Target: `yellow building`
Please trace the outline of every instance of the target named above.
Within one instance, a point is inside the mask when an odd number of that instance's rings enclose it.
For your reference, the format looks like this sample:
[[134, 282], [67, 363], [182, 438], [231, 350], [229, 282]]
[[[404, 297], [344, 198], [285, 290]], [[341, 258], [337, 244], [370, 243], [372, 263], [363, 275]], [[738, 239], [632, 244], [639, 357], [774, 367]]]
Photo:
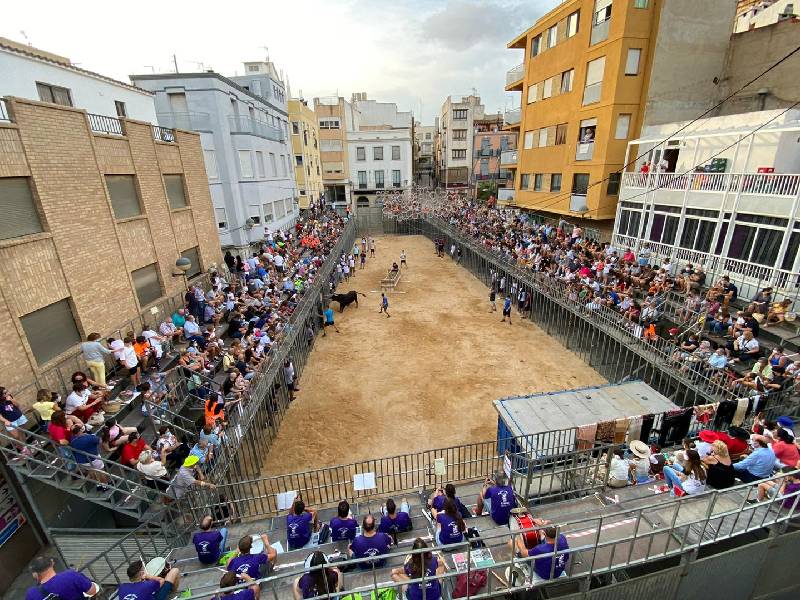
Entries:
[[612, 220], [615, 215], [620, 177], [628, 141], [635, 138], [640, 128], [653, 54], [661, 4], [658, 0], [568, 0], [538, 20], [534, 25], [509, 43], [508, 48], [525, 50], [524, 62], [507, 72], [506, 91], [521, 91], [521, 109], [506, 114], [505, 128], [519, 131], [519, 149], [513, 201], [517, 206], [545, 214], [566, 215], [593, 220]]
[[304, 99], [291, 98], [288, 103], [289, 117], [291, 125], [291, 134], [295, 182], [298, 188], [299, 198], [298, 204], [301, 210], [307, 210], [311, 202], [319, 201], [324, 192], [322, 180], [322, 170], [320, 157], [319, 128], [316, 115]]

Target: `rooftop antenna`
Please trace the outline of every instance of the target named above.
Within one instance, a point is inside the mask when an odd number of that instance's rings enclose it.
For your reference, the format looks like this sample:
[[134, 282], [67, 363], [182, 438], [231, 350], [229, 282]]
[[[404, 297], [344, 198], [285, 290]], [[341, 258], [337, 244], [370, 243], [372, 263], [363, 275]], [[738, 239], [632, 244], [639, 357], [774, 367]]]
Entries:
[[172, 56], [173, 58], [173, 62], [176, 75], [179, 71], [177, 61], [176, 54], [173, 54]]
[[260, 48], [264, 49], [265, 50], [266, 62], [270, 62], [269, 55], [269, 50], [268, 46], [261, 46]]
[[32, 46], [32, 44], [29, 39], [24, 30], [20, 30], [20, 33], [28, 44], [30, 46]]

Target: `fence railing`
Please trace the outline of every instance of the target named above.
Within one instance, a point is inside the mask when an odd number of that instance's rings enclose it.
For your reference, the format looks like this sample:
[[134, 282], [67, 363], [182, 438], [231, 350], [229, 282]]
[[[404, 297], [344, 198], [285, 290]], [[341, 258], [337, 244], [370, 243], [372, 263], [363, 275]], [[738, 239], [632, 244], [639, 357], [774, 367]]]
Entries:
[[671, 190], [681, 190], [701, 192], [725, 192], [755, 195], [782, 196], [795, 196], [800, 188], [800, 174], [770, 173], [657, 173], [625, 172], [622, 178], [622, 188], [624, 200], [624, 188], [644, 189], [656, 192], [660, 189]]
[[231, 115], [228, 117], [232, 133], [248, 133], [274, 141], [282, 141], [284, 137], [283, 132], [280, 128], [276, 127], [250, 117], [241, 115]]
[[506, 81], [506, 85], [510, 85], [514, 83], [523, 79], [524, 73], [524, 62], [512, 68], [507, 71]]
[[87, 117], [89, 122], [91, 131], [95, 133], [99, 133], [111, 135], [121, 136], [125, 135], [124, 127], [120, 119], [103, 115], [87, 113]]
[[172, 129], [155, 125], [152, 125], [151, 127], [154, 140], [158, 141], [171, 143], [175, 143], [176, 141], [175, 131]]

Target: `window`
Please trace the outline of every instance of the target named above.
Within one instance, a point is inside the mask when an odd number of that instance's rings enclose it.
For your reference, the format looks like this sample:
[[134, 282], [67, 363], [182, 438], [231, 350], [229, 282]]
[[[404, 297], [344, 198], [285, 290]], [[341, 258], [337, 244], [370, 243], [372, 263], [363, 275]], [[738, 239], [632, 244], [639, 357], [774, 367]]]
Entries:
[[467, 129], [454, 129], [453, 132], [453, 140], [466, 140]]
[[567, 134], [567, 124], [557, 124], [555, 132], [555, 138], [554, 145], [562, 145], [566, 144]]
[[560, 192], [562, 184], [562, 173], [551, 173], [550, 188], [550, 192]]
[[541, 47], [541, 35], [538, 35], [532, 39], [531, 44], [531, 51], [530, 56], [533, 57], [537, 56], [541, 50], [540, 45]]
[[587, 119], [580, 121], [579, 133], [578, 144], [592, 144], [595, 140], [597, 121], [596, 117], [591, 119]]
[[571, 92], [573, 88], [574, 73], [574, 69], [570, 69], [570, 70], [563, 72], [561, 76], [561, 80], [560, 93], [564, 93]]
[[557, 25], [554, 25], [548, 29], [547, 34], [548, 38], [548, 42], [547, 47], [552, 48], [557, 44], [558, 34], [558, 30]]
[[392, 156], [392, 160], [400, 160], [400, 146], [392, 146], [391, 149]]
[[319, 123], [320, 129], [340, 129], [340, 118], [328, 118], [326, 119], [320, 119]]
[[526, 190], [529, 188], [530, 178], [530, 174], [522, 174], [520, 180], [520, 189], [522, 190]]
[[392, 183], [393, 187], [400, 187], [401, 185], [401, 171], [399, 170], [392, 170]]
[[385, 171], [381, 170], [374, 171], [375, 183], [376, 188], [380, 189], [385, 187], [384, 176], [384, 172]]
[[622, 173], [618, 172], [608, 174], [607, 194], [615, 196], [619, 194], [620, 185], [621, 181], [621, 174]]
[[358, 177], [358, 185], [359, 189], [366, 189], [367, 187], [367, 171], [358, 171], [357, 175]]
[[343, 148], [341, 140], [320, 140], [320, 151], [342, 151]]
[[627, 139], [629, 134], [629, 130], [631, 115], [623, 113], [618, 115], [615, 133], [615, 139]]
[[425, 133], [425, 139], [427, 140], [431, 140], [431, 133], [427, 132], [429, 133]]
[[457, 160], [460, 159], [466, 159], [466, 149], [453, 149], [452, 152], [452, 158]]
[[2, 177], [0, 181], [0, 213], [4, 215], [0, 222], [0, 239], [10, 239], [43, 231], [42, 225], [31, 190], [29, 177]]
[[364, 161], [366, 160], [366, 156], [365, 147], [357, 147], [356, 150], [356, 160], [359, 161]]
[[121, 101], [115, 100], [115, 108], [117, 116], [121, 118], [127, 117], [126, 106], [125, 102]]
[[263, 204], [264, 223], [267, 224], [273, 222], [274, 218], [273, 213], [273, 204], [271, 202]]
[[239, 150], [238, 154], [241, 176], [243, 178], [253, 178], [253, 167], [251, 155], [250, 151], [246, 150]]
[[183, 208], [187, 206], [184, 184], [182, 175], [178, 174], [164, 175], [164, 181], [170, 206], [173, 209]]
[[114, 214], [117, 219], [124, 219], [140, 215], [142, 211], [136, 187], [135, 176], [131, 175], [106, 175], [105, 179]]
[[215, 208], [215, 214], [217, 222], [218, 228], [223, 230], [227, 228], [227, 219], [226, 212], [224, 208]]
[[248, 210], [248, 218], [252, 219], [253, 223], [257, 225], [261, 224], [261, 220], [260, 205], [249, 205]]
[[638, 75], [639, 71], [639, 64], [641, 53], [641, 49], [637, 48], [629, 48], [628, 50], [625, 68], [625, 75], [631, 76]]
[[276, 157], [274, 153], [269, 153], [270, 166], [271, 172], [271, 176], [273, 177], [277, 177], [277, 172]]
[[589, 173], [573, 173], [573, 180], [572, 193], [576, 195], [586, 195], [588, 191], [589, 179]]
[[286, 177], [287, 173], [287, 167], [286, 156], [282, 154], [281, 153], [279, 160], [280, 169], [280, 173], [281, 177]]
[[53, 103], [65, 106], [73, 106], [70, 89], [65, 88], [44, 83], [37, 82], [36, 86], [40, 101]]
[[605, 57], [601, 57], [587, 63], [586, 83], [583, 98], [583, 105], [591, 104], [599, 101], [601, 97], [601, 89], [604, 73], [605, 61]]
[[278, 200], [273, 202], [273, 211], [275, 219], [278, 220], [282, 219], [285, 215], [285, 205], [282, 200]]
[[303, 161], [303, 156], [301, 155], [295, 155], [295, 165], [298, 166], [303, 166], [304, 162]]
[[69, 299], [64, 299], [25, 315], [19, 319], [37, 363], [41, 365], [70, 349], [81, 340], [72, 311]]
[[191, 278], [199, 275], [202, 271], [199, 254], [199, 248], [197, 246], [185, 250], [181, 253], [181, 257], [189, 259], [191, 263], [189, 270], [185, 273], [187, 278]]
[[489, 162], [488, 158], [484, 158], [480, 160], [480, 175], [483, 176], [487, 176], [489, 173]]
[[381, 146], [376, 146], [374, 147], [373, 148], [373, 159], [376, 160], [383, 160], [383, 147]]
[[524, 146], [523, 144], [524, 149], [533, 149], [533, 138], [535, 131], [526, 131], [524, 137]]
[[538, 97], [539, 83], [535, 83], [528, 86], [527, 95], [527, 103], [533, 103], [537, 101]]
[[143, 307], [159, 299], [162, 295], [161, 285], [158, 273], [157, 265], [155, 263], [136, 270], [131, 273], [135, 289], [140, 307]]
[[453, 109], [452, 114], [453, 112], [453, 120], [466, 120], [468, 111], [467, 109]]
[[579, 25], [579, 10], [570, 14], [567, 18], [566, 34], [568, 38], [572, 37], [577, 34]]
[[543, 178], [543, 174], [535, 174], [534, 177], [533, 191], [542, 191]]
[[633, 7], [639, 9], [646, 9], [648, 6], [648, 0], [634, 0]]
[[205, 164], [207, 175], [209, 179], [214, 179], [218, 178], [218, 169], [216, 157], [215, 150], [203, 150]]
[[547, 128], [541, 128], [538, 133], [539, 133], [538, 138], [538, 147], [546, 147], [548, 144], [548, 132]]
[[612, 0], [596, 0], [595, 4], [595, 8], [590, 39], [590, 46], [606, 40], [608, 38], [610, 21], [612, 9]]
[[543, 99], [550, 98], [552, 96], [553, 80], [551, 77], [543, 82]]
[[292, 133], [295, 135], [299, 135], [300, 131], [299, 122], [295, 121], [292, 121], [291, 126], [292, 124]]

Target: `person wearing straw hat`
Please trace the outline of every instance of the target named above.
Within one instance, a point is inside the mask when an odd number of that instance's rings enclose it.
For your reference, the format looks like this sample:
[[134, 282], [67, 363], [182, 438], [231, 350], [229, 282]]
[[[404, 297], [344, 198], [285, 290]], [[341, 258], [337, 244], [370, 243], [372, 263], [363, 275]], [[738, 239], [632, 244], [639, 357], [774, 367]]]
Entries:
[[130, 564], [126, 571], [130, 582], [120, 584], [118, 588], [118, 598], [125, 600], [167, 600], [171, 595], [173, 590], [177, 589], [180, 579], [180, 571], [176, 568], [170, 568], [163, 577], [153, 575], [148, 573], [142, 560], [137, 560]]
[[173, 478], [167, 491], [168, 495], [175, 500], [179, 500], [191, 488], [195, 486], [215, 488], [214, 484], [204, 480], [204, 476], [197, 468], [199, 461], [199, 457], [195, 455], [190, 455], [184, 460], [183, 464]]
[[645, 442], [639, 440], [635, 440], [630, 443], [629, 448], [634, 457], [629, 460], [629, 466], [634, 485], [637, 484], [647, 483], [650, 479], [649, 475], [650, 467], [650, 449]]

